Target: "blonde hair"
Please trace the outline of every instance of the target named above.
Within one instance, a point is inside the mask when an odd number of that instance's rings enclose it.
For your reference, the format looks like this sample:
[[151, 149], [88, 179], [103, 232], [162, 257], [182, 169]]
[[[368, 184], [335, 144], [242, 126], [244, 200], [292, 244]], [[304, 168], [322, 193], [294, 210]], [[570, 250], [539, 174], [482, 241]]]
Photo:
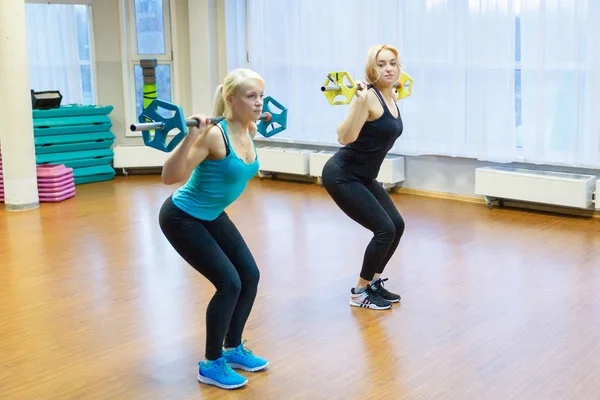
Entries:
[[238, 68], [229, 72], [225, 78], [223, 84], [218, 86], [215, 94], [213, 114], [214, 117], [223, 116], [227, 118], [231, 116], [231, 112], [227, 100], [227, 96], [235, 96], [241, 84], [250, 80], [255, 80], [261, 82], [264, 87], [265, 83], [263, 79], [259, 74], [252, 70], [244, 68]]
[[371, 84], [375, 84], [375, 82], [379, 80], [380, 76], [377, 70], [377, 58], [379, 54], [382, 50], [388, 50], [392, 52], [395, 56], [397, 60], [397, 65], [400, 70], [400, 65], [399, 52], [394, 46], [387, 44], [382, 45], [375, 45], [370, 48], [368, 52], [365, 68], [365, 77], [367, 82]]

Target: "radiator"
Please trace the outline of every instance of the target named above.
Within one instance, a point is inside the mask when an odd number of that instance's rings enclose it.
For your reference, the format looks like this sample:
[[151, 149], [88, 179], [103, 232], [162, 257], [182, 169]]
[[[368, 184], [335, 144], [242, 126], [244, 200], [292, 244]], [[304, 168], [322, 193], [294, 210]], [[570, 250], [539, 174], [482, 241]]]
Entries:
[[[395, 186], [399, 183], [403, 182], [405, 178], [404, 161], [404, 157], [400, 156], [395, 156], [387, 155], [383, 162], [376, 180], [386, 186]], [[310, 175], [316, 177], [321, 178], [324, 165], [334, 153], [329, 151], [312, 152], [309, 156]]]
[[600, 210], [600, 179], [596, 181], [595, 198], [595, 208], [599, 210]]
[[257, 147], [257, 151], [259, 159], [261, 172], [282, 173], [300, 175], [309, 175], [309, 155], [317, 151], [315, 150], [288, 148], [283, 148], [271, 146]]
[[475, 194], [485, 196], [489, 208], [491, 208], [491, 203], [503, 199], [577, 208], [590, 208], [592, 204], [592, 196], [596, 185], [597, 176], [566, 173], [499, 167], [476, 168], [475, 179]]
[[141, 145], [119, 145], [114, 147], [114, 155], [113, 166], [115, 169], [120, 168], [137, 168], [162, 167], [164, 163], [170, 155], [169, 153], [163, 152], [147, 146]]
[[309, 171], [310, 176], [321, 178], [324, 166], [329, 159], [334, 153], [330, 151], [321, 151], [310, 154], [309, 159], [310, 170]]

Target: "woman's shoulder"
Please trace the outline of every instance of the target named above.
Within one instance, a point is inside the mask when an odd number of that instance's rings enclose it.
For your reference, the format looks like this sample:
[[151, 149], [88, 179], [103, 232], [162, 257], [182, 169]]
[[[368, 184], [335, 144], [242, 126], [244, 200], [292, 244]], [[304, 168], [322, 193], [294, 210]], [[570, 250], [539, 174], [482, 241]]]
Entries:
[[371, 101], [376, 100], [374, 101], [378, 101], [378, 97], [377, 90], [374, 86], [371, 86], [367, 91], [368, 100]]
[[201, 134], [195, 142], [196, 146], [204, 147], [210, 150], [214, 149], [216, 147], [223, 141], [223, 136], [222, 129], [218, 124], [212, 126], [208, 128]]
[[377, 110], [378, 112], [381, 107], [381, 101], [380, 101], [377, 93], [375, 88], [373, 87], [372, 87], [368, 89], [367, 96], [367, 101], [368, 107], [371, 112], [376, 112]]

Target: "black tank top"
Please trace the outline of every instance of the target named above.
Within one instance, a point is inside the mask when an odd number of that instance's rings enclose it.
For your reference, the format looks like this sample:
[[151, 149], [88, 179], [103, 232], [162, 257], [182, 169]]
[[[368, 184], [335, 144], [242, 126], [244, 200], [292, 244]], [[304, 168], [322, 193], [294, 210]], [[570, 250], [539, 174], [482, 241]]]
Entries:
[[389, 110], [378, 89], [373, 86], [373, 89], [383, 107], [384, 111], [381, 117], [373, 121], [366, 121], [360, 131], [358, 137], [355, 141], [341, 148], [334, 157], [338, 164], [345, 170], [361, 179], [368, 180], [373, 180], [378, 176], [381, 165], [385, 157], [403, 131], [403, 123], [397, 106], [398, 114], [398, 118], [394, 117]]

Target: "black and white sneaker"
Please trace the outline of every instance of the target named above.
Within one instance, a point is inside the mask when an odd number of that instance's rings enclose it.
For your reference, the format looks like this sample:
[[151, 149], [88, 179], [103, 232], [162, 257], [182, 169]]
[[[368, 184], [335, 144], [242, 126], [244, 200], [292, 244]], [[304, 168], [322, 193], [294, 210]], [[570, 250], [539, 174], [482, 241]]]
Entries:
[[393, 303], [400, 302], [401, 296], [397, 294], [391, 292], [384, 288], [383, 283], [388, 280], [387, 278], [383, 279], [380, 278], [372, 282], [370, 286], [374, 291], [378, 295], [382, 298]]
[[368, 308], [378, 310], [383, 310], [391, 308], [392, 303], [380, 297], [373, 289], [369, 284], [364, 290], [359, 293], [355, 293], [355, 288], [351, 288], [350, 305], [356, 307]]

